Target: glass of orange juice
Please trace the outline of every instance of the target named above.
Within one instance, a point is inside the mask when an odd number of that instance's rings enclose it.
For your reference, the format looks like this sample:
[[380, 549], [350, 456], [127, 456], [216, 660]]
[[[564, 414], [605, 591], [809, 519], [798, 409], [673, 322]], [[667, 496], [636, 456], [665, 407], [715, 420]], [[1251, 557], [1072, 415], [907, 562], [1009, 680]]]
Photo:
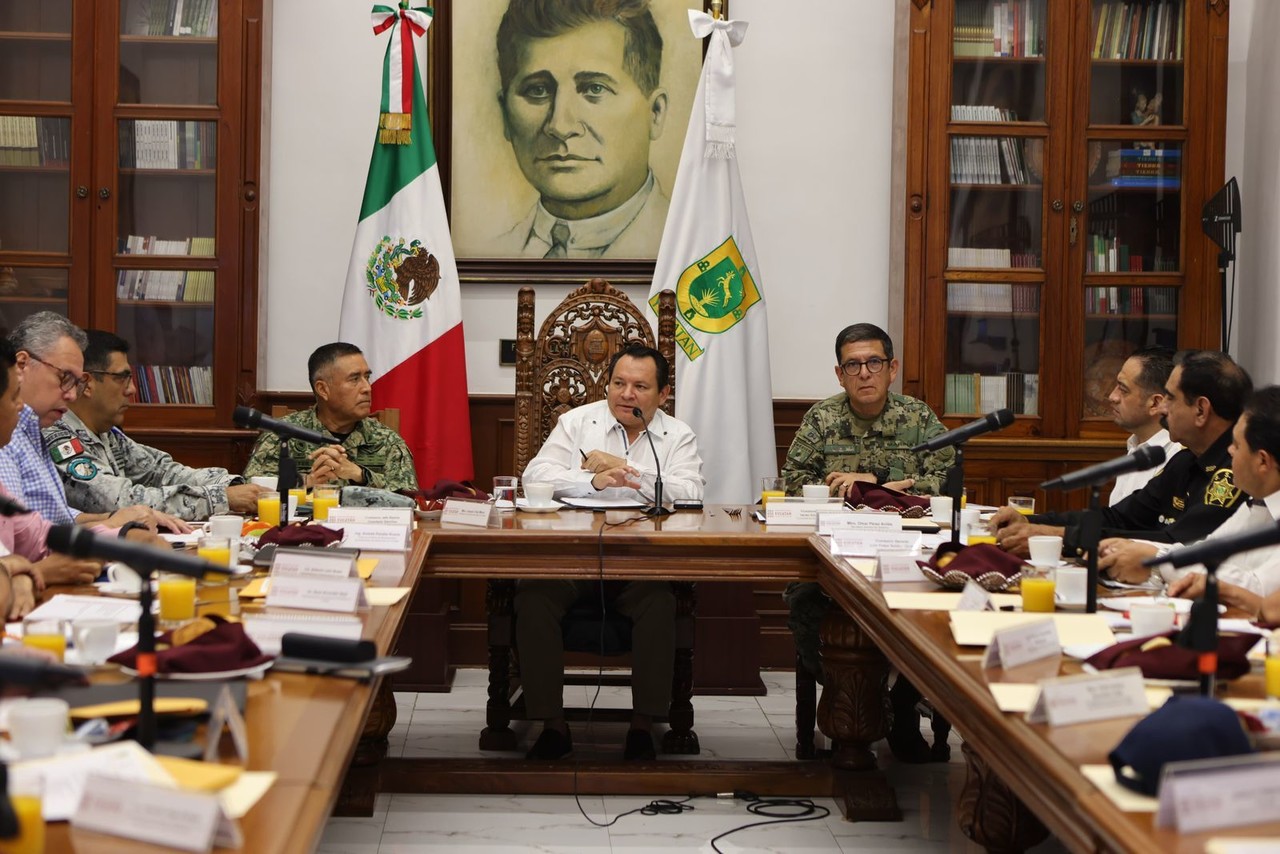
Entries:
[[18, 825], [18, 835], [0, 842], [0, 851], [16, 854], [42, 854], [46, 849], [46, 828], [42, 813], [43, 774], [24, 774], [19, 778], [8, 778], [8, 794]]
[[257, 507], [258, 517], [260, 521], [272, 526], [280, 525], [281, 518], [281, 495], [276, 490], [259, 493], [257, 500]]
[[1055, 586], [1054, 569], [1050, 567], [1027, 565], [1023, 565], [1020, 586], [1023, 608], [1023, 612], [1053, 612], [1055, 608]]
[[1272, 631], [1267, 642], [1267, 655], [1265, 663], [1265, 688], [1268, 699], [1275, 700], [1280, 700], [1280, 629]]
[[1008, 498], [1008, 505], [1014, 508], [1020, 514], [1026, 516], [1033, 515], [1035, 511], [1035, 498], [1030, 496], [1012, 496]]
[[308, 503], [307, 490], [304, 486], [288, 489], [288, 508], [289, 518], [293, 518], [297, 513], [297, 507]]
[[170, 573], [165, 573], [160, 576], [158, 587], [159, 595], [159, 615], [162, 625], [175, 626], [195, 618], [195, 610], [196, 579], [189, 576]]
[[781, 498], [785, 496], [785, 480], [781, 477], [762, 477], [761, 498], [761, 505], [765, 505], [771, 500], [775, 498]]
[[64, 661], [67, 643], [66, 636], [66, 626], [64, 621], [53, 619], [26, 620], [23, 624], [22, 643], [27, 646], [48, 651], [54, 655], [59, 662]]
[[312, 512], [314, 521], [326, 521], [331, 508], [339, 506], [340, 489], [336, 487], [315, 487], [313, 491]]

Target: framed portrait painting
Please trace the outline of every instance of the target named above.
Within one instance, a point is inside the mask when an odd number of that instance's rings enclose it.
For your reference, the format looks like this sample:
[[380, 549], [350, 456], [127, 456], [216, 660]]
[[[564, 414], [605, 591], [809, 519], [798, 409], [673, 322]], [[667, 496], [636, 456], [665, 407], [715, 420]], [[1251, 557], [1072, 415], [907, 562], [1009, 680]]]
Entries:
[[651, 278], [701, 69], [704, 42], [691, 34], [687, 11], [711, 5], [703, 0], [436, 0], [428, 57], [429, 107], [460, 277], [465, 282], [576, 282], [599, 275], [616, 282], [646, 282]]

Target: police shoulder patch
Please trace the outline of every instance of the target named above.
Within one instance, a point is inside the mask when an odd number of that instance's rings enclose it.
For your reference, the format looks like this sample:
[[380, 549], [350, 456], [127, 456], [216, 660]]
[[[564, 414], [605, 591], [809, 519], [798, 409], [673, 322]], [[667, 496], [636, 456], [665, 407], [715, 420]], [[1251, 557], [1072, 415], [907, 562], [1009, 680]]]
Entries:
[[1228, 468], [1219, 468], [1213, 475], [1205, 490], [1204, 501], [1206, 505], [1222, 507], [1229, 507], [1235, 504], [1242, 493], [1234, 483], [1232, 470]]
[[84, 445], [79, 439], [72, 436], [68, 436], [60, 441], [47, 445], [50, 455], [55, 463], [62, 463], [84, 453]]
[[78, 480], [87, 481], [93, 479], [98, 472], [98, 467], [94, 461], [86, 457], [74, 459], [68, 464], [67, 470], [70, 476]]

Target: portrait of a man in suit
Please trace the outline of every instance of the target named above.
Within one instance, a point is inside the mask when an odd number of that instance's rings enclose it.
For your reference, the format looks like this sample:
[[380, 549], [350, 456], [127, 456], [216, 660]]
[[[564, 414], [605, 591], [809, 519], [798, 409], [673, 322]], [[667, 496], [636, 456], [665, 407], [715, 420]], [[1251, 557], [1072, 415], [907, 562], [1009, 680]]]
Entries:
[[[642, 259], [656, 256], [701, 57], [701, 43], [688, 31], [687, 10], [701, 5], [681, 0], [500, 0], [501, 12], [491, 33], [491, 78], [497, 83], [487, 94], [500, 134], [487, 134], [492, 157], [485, 159], [473, 147], [474, 136], [461, 137], [455, 122], [454, 231], [459, 254], [499, 258]], [[478, 89], [476, 81], [458, 82], [466, 64], [455, 35], [455, 116], [462, 101], [458, 88]], [[460, 18], [454, 29], [469, 40], [480, 34], [467, 35], [469, 23]], [[679, 75], [664, 68], [673, 52]], [[498, 180], [476, 183], [486, 174]], [[482, 118], [488, 104], [474, 113]]]

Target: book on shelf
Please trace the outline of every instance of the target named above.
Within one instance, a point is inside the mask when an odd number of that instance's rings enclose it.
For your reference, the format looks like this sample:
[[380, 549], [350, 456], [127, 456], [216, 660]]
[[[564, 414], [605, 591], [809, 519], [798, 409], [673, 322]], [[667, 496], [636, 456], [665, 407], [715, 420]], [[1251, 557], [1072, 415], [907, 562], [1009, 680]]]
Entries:
[[121, 167], [149, 170], [201, 170], [214, 168], [216, 157], [216, 123], [203, 121], [143, 120], [121, 121], [119, 127], [119, 155]]
[[953, 33], [953, 56], [958, 57], [976, 58], [991, 57], [1041, 57], [1044, 52], [1045, 26], [1045, 0], [998, 0], [993, 3], [966, 2], [956, 5]]
[[15, 116], [0, 116], [0, 166], [68, 166], [70, 161], [70, 146], [69, 119], [57, 117]]
[[1142, 188], [1151, 188], [1171, 190], [1180, 190], [1180, 176], [1176, 175], [1119, 175], [1110, 179], [1111, 185], [1117, 187]]
[[1024, 142], [1021, 138], [1001, 137], [953, 136], [950, 141], [951, 147], [951, 182], [957, 184], [1030, 185], [1024, 155]]
[[1178, 294], [1176, 288], [1166, 287], [1113, 287], [1090, 287], [1085, 289], [1085, 309], [1087, 315], [1107, 315], [1130, 314], [1167, 315], [1176, 314]]
[[212, 405], [213, 400], [212, 385], [212, 369], [208, 366], [167, 366], [143, 364], [132, 367], [138, 403]]
[[980, 283], [950, 283], [947, 288], [946, 308], [950, 312], [1014, 313], [1035, 313], [1039, 311], [1039, 286], [1034, 284]]
[[158, 36], [216, 36], [217, 0], [127, 0], [122, 17], [122, 32], [127, 35]]
[[948, 373], [945, 377], [945, 392], [944, 409], [947, 414], [978, 414], [1008, 408], [1018, 415], [1038, 415], [1038, 373], [1007, 372], [990, 374], [970, 373]]
[[1183, 56], [1184, 0], [1108, 0], [1094, 7], [1092, 58], [1097, 59], [1182, 61]]

